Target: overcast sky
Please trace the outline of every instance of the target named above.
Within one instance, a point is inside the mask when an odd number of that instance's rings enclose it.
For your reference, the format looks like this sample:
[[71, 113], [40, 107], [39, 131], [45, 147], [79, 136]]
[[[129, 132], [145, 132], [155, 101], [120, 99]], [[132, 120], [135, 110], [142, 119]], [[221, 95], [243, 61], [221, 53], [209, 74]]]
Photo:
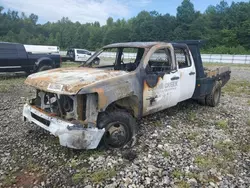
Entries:
[[[172, 15], [176, 15], [176, 8], [181, 4], [182, 0], [0, 0], [0, 6], [2, 6], [6, 9], [16, 10], [20, 12], [24, 12], [29, 15], [29, 14], [33, 13], [39, 16], [38, 23], [44, 23], [48, 21], [54, 22], [64, 17], [69, 17], [70, 20], [74, 21], [78, 21], [82, 23], [90, 22], [99, 21], [102, 25], [106, 23], [106, 19], [111, 16], [115, 19], [122, 18], [128, 19], [129, 18], [137, 15], [140, 11], [145, 10], [150, 11], [155, 10], [163, 14], [169, 13]], [[191, 0], [195, 7], [195, 9], [204, 12], [206, 8], [210, 5], [214, 5], [218, 4], [221, 0], [211, 0], [207, 1], [203, 0]], [[233, 0], [226, 0], [230, 4]], [[248, 0], [240, 0], [243, 1], [248, 2]], [[240, 2], [236, 0], [235, 2]]]

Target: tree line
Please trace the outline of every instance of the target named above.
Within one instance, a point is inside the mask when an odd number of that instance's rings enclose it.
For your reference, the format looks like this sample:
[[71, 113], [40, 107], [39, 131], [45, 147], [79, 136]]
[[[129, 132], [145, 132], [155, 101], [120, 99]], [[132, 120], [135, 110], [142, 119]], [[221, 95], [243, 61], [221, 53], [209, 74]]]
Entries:
[[249, 54], [250, 54], [250, 2], [241, 2], [229, 4], [224, 0], [215, 6], [209, 6], [204, 13], [195, 10], [194, 6], [190, 0], [183, 0], [182, 4], [178, 7], [176, 17], [169, 14], [161, 14], [155, 11], [148, 12], [144, 11], [140, 12], [137, 16], [127, 20], [123, 19], [119, 19], [115, 21], [111, 17], [106, 20], [106, 25], [101, 26], [99, 22], [81, 24], [80, 22], [72, 22], [69, 18], [65, 17], [55, 23], [49, 22], [42, 24], [37, 24], [38, 16], [34, 14], [28, 16], [13, 10], [4, 11], [4, 7], [0, 7], [0, 41], [13, 42], [28, 44], [55, 45], [62, 49], [66, 49], [71, 47], [80, 48], [85, 48], [91, 50], [96, 50], [104, 45], [116, 42], [141, 41], [172, 41], [194, 39], [201, 39], [207, 41], [203, 51], [209, 53]]

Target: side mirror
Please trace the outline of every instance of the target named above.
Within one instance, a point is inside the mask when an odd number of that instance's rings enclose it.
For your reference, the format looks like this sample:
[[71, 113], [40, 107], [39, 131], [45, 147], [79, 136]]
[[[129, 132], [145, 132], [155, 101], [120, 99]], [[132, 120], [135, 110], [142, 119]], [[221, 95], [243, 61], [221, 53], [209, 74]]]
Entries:
[[92, 55], [89, 51], [88, 54], [88, 55]]

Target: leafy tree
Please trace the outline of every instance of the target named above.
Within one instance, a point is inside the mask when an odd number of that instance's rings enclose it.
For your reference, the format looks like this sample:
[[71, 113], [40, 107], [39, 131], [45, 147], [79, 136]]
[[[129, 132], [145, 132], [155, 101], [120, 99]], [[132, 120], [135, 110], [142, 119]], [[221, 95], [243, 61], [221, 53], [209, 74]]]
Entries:
[[229, 4], [223, 0], [217, 5], [208, 7], [204, 13], [195, 10], [191, 0], [183, 0], [180, 6], [178, 7], [176, 16], [172, 16], [168, 14], [161, 14], [156, 11], [146, 12], [148, 11], [142, 11], [136, 16], [128, 20], [122, 19], [115, 20], [111, 17], [107, 18], [106, 25], [101, 26], [99, 22], [89, 23], [82, 24], [78, 22], [72, 22], [69, 18], [65, 17], [53, 23], [49, 22], [42, 24], [38, 24], [38, 16], [34, 14], [28, 15], [11, 10], [4, 11], [4, 7], [0, 6], [0, 41], [16, 42], [28, 44], [58, 45], [61, 49], [66, 49], [71, 47], [84, 48], [91, 50], [95, 50], [106, 44], [117, 42], [138, 41], [169, 41], [191, 39], [203, 39], [207, 40], [206, 48], [207, 52], [220, 53], [250, 53], [250, 2], [241, 2]]

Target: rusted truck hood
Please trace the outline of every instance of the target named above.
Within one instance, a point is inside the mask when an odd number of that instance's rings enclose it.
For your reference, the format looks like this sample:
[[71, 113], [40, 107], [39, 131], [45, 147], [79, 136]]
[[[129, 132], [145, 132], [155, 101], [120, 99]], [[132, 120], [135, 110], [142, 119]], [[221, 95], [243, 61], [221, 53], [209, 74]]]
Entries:
[[55, 69], [37, 73], [31, 75], [25, 80], [25, 84], [26, 84], [41, 90], [61, 94], [77, 94], [80, 89], [106, 80], [122, 76], [128, 74], [128, 73], [124, 71], [120, 71], [106, 70], [94, 68], [78, 67], [74, 68], [63, 68]]

